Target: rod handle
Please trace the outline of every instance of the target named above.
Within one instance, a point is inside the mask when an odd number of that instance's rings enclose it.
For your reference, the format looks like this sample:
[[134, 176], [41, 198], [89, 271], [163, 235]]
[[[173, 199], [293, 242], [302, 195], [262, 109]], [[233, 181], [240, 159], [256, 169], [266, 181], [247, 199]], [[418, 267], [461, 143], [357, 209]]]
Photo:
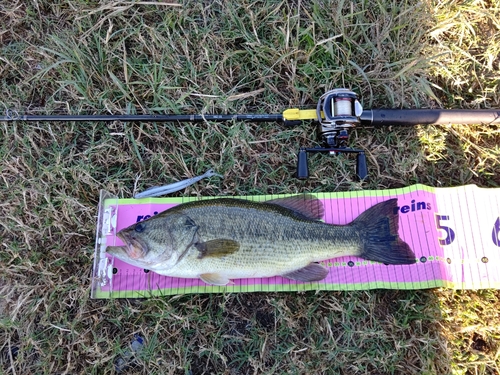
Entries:
[[479, 109], [475, 110], [459, 109], [374, 109], [362, 111], [361, 119], [362, 125], [371, 126], [412, 126], [416, 125], [447, 124], [500, 124], [500, 109]]

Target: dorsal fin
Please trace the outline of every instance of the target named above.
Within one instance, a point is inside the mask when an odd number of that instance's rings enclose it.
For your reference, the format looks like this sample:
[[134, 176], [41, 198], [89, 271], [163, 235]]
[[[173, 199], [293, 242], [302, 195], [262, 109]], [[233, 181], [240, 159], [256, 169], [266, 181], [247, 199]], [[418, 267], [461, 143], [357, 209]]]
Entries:
[[267, 203], [277, 205], [291, 210], [310, 220], [319, 220], [323, 218], [324, 212], [324, 208], [322, 202], [315, 196], [311, 194], [304, 194], [289, 197], [281, 198], [271, 200], [264, 202]]

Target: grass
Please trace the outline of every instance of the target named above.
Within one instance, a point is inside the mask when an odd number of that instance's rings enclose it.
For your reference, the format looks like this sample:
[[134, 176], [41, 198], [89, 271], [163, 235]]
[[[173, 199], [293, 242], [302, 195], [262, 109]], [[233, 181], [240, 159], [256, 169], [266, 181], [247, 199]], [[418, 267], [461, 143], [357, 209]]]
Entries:
[[[314, 146], [316, 137], [312, 125], [285, 129], [276, 124], [213, 123], [193, 124], [107, 123], [0, 123], [0, 374], [114, 373], [114, 361], [125, 353], [136, 333], [144, 338], [146, 344], [127, 373], [189, 374], [312, 373], [353, 374], [500, 374], [500, 341], [499, 292], [439, 290], [196, 295], [140, 300], [95, 301], [89, 298], [97, 201], [102, 188], [124, 198], [150, 185], [181, 180], [212, 168], [226, 176], [197, 184], [176, 195], [243, 195], [387, 188], [422, 183], [434, 186], [454, 186], [473, 183], [483, 187], [499, 187], [500, 133], [498, 126], [458, 125], [412, 128], [356, 129], [350, 142], [367, 150], [371, 180], [361, 183], [355, 180], [353, 158], [316, 155], [310, 159], [311, 178], [304, 182], [293, 179], [298, 146]], [[0, 108], [29, 113], [142, 113], [146, 112], [193, 113], [279, 112], [291, 106], [311, 107], [325, 90], [345, 86], [358, 92], [365, 108], [396, 107], [499, 108], [500, 3], [496, 1], [336, 1], [186, 2], [179, 7], [141, 2], [103, 2], [78, 0], [25, 2], [6, 0], [0, 6]]]

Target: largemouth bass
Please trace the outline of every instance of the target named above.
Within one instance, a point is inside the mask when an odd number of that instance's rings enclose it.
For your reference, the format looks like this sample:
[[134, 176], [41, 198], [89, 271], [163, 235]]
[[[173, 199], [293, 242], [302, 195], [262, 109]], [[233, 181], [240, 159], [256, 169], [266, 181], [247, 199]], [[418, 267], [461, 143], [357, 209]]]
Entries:
[[332, 225], [321, 222], [324, 212], [322, 202], [310, 194], [286, 198], [281, 198], [261, 203], [239, 199], [223, 198], [184, 203], [169, 209], [144, 221], [136, 223], [118, 232], [117, 236], [123, 241], [124, 246], [109, 246], [106, 251], [124, 262], [168, 276], [187, 278], [201, 278], [206, 284], [227, 285], [231, 279], [271, 277], [278, 275], [303, 282], [318, 281], [326, 277], [330, 270], [316, 262], [343, 256], [355, 256], [388, 264], [412, 264], [417, 261], [409, 245], [398, 237], [399, 216], [393, 212], [397, 205], [397, 199], [391, 199], [377, 204], [364, 212], [348, 225]]

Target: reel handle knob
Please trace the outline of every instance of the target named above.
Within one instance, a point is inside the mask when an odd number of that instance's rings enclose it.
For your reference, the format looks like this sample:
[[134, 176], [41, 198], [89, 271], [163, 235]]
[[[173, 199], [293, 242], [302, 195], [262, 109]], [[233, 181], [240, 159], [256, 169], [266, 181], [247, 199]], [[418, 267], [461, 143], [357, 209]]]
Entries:
[[309, 177], [308, 165], [307, 152], [305, 148], [300, 148], [298, 153], [297, 166], [296, 177], [299, 179], [308, 179]]
[[356, 173], [358, 177], [360, 180], [364, 180], [367, 178], [368, 174], [366, 159], [365, 153], [363, 152], [359, 152], [358, 154], [357, 152], [356, 165]]

